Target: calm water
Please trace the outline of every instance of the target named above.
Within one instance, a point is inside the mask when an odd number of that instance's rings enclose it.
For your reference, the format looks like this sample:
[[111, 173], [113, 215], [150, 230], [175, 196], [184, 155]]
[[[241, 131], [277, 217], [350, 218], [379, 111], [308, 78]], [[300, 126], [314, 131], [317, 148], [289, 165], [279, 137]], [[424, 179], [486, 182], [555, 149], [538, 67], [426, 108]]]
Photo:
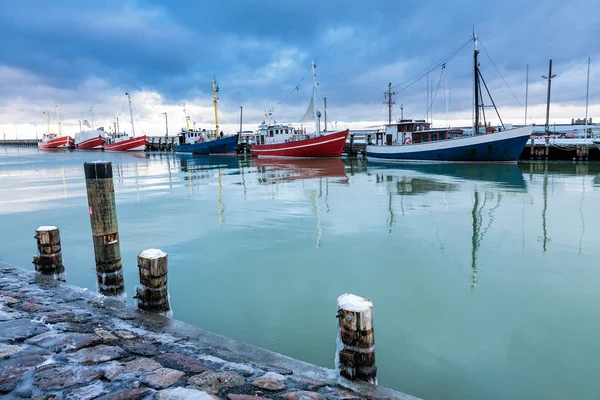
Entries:
[[388, 166], [356, 161], [324, 160], [261, 161], [227, 157], [193, 157], [168, 154], [44, 153], [31, 149], [0, 149], [0, 259], [29, 269], [35, 249], [34, 231], [38, 225], [57, 225], [61, 230], [68, 283], [95, 290], [94, 258], [82, 163], [105, 158], [113, 162], [122, 256], [129, 299], [137, 282], [136, 254], [147, 248], [160, 248], [169, 253], [169, 283], [175, 318], [221, 334], [331, 368], [335, 346], [337, 295], [350, 292], [373, 299], [380, 384], [428, 399], [532, 399], [600, 399], [600, 311], [598, 250], [600, 246], [600, 165], [564, 164], [527, 164], [516, 166], [417, 165]]

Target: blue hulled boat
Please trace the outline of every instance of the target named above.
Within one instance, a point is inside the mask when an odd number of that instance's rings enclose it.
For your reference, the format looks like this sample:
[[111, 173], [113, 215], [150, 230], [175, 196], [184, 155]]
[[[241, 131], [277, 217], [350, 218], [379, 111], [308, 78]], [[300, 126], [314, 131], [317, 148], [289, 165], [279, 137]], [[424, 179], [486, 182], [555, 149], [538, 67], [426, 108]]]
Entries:
[[213, 78], [212, 84], [215, 124], [216, 128], [214, 132], [204, 130], [200, 131], [189, 129], [189, 121], [184, 104], [184, 109], [186, 128], [182, 130], [180, 142], [181, 144], [175, 147], [175, 151], [181, 153], [188, 153], [202, 155], [236, 153], [239, 134], [223, 136], [221, 131], [219, 135], [219, 128], [217, 108], [217, 93], [219, 90]]
[[179, 145], [175, 147], [175, 152], [199, 154], [202, 155], [214, 154], [235, 153], [237, 146], [239, 133], [231, 136], [226, 136], [210, 140], [203, 140], [201, 139], [194, 143], [190, 143]]
[[[474, 91], [475, 107], [474, 114], [475, 118], [472, 135], [465, 135], [463, 131], [458, 129], [431, 129], [430, 123], [423, 120], [414, 121], [410, 120], [401, 120], [394, 123], [390, 120], [384, 130], [376, 133], [376, 145], [369, 144], [366, 149], [366, 154], [369, 159], [375, 160], [380, 159], [402, 161], [455, 162], [516, 162], [521, 154], [533, 131], [533, 126], [525, 126], [516, 128], [505, 127], [499, 115], [501, 125], [498, 129], [486, 125], [485, 118], [484, 106], [480, 100], [483, 96], [482, 88], [485, 88], [494, 109], [499, 113], [479, 69], [477, 43], [477, 36], [473, 34], [474, 50]], [[390, 84], [387, 94], [391, 117], [392, 93]], [[483, 115], [483, 127], [480, 123]]]

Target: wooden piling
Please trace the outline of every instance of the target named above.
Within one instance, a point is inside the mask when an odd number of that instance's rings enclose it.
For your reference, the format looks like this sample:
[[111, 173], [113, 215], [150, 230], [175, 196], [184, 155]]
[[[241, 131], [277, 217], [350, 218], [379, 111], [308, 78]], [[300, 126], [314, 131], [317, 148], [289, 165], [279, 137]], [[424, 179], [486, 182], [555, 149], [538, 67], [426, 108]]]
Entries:
[[355, 381], [362, 381], [377, 384], [377, 370], [375, 360], [375, 350], [372, 313], [373, 303], [367, 299], [351, 294], [344, 294], [338, 298], [338, 311], [336, 315], [339, 321], [335, 367], [340, 376]]
[[126, 300], [121, 259], [115, 201], [112, 166], [111, 162], [98, 161], [84, 164], [90, 218], [94, 247], [97, 279], [99, 292], [106, 296], [114, 296], [119, 297], [124, 301]]
[[136, 288], [136, 293], [134, 297], [137, 301], [137, 309], [159, 313], [167, 316], [171, 316], [171, 311], [168, 290], [168, 255], [159, 249], [148, 249], [137, 255], [137, 262], [140, 280], [140, 284]]
[[37, 241], [38, 255], [33, 257], [33, 262], [36, 271], [42, 275], [51, 276], [55, 279], [60, 281], [65, 282], [65, 271], [62, 258], [62, 252], [60, 236], [60, 232], [58, 228], [54, 226], [41, 226], [36, 229], [36, 233], [35, 237]]

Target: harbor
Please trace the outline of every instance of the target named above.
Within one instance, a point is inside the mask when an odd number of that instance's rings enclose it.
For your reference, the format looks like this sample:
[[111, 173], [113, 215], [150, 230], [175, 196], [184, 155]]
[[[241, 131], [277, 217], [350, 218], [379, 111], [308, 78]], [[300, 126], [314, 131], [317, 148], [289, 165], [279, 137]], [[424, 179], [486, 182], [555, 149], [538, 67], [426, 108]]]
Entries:
[[[598, 218], [594, 205], [600, 192], [600, 165], [590, 162], [533, 162], [497, 165], [441, 164], [374, 164], [361, 158], [310, 160], [265, 159], [246, 156], [197, 156], [172, 153], [48, 152], [31, 148], [0, 148], [0, 217], [3, 225], [1, 261], [33, 271], [32, 256], [37, 252], [34, 231], [44, 224], [59, 227], [66, 283], [96, 294], [95, 258], [83, 164], [95, 160], [112, 162], [123, 276], [127, 303], [132, 306], [140, 277], [136, 258], [144, 249], [159, 248], [169, 255], [168, 281], [173, 321], [177, 321], [331, 370], [335, 367], [336, 298], [344, 293], [355, 293], [373, 301], [378, 385], [421, 398], [506, 398], [516, 391], [526, 397], [592, 396], [599, 390], [593, 377], [596, 326], [593, 305]], [[106, 329], [121, 341], [113, 325], [106, 325]], [[568, 353], [558, 344], [570, 340]], [[564, 376], [548, 383], [547, 375]], [[329, 392], [312, 389], [327, 398]], [[589, 322], [572, 329], [581, 319]], [[514, 382], [509, 388], [502, 381]]]

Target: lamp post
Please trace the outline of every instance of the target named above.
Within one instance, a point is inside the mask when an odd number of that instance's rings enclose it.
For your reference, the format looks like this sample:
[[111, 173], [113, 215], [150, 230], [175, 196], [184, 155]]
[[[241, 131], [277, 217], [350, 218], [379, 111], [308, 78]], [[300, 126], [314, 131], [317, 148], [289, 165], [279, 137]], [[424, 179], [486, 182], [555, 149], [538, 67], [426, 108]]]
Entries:
[[163, 114], [165, 117], [165, 128], [166, 130], [165, 137], [168, 137], [168, 117], [166, 112], [163, 113]]

